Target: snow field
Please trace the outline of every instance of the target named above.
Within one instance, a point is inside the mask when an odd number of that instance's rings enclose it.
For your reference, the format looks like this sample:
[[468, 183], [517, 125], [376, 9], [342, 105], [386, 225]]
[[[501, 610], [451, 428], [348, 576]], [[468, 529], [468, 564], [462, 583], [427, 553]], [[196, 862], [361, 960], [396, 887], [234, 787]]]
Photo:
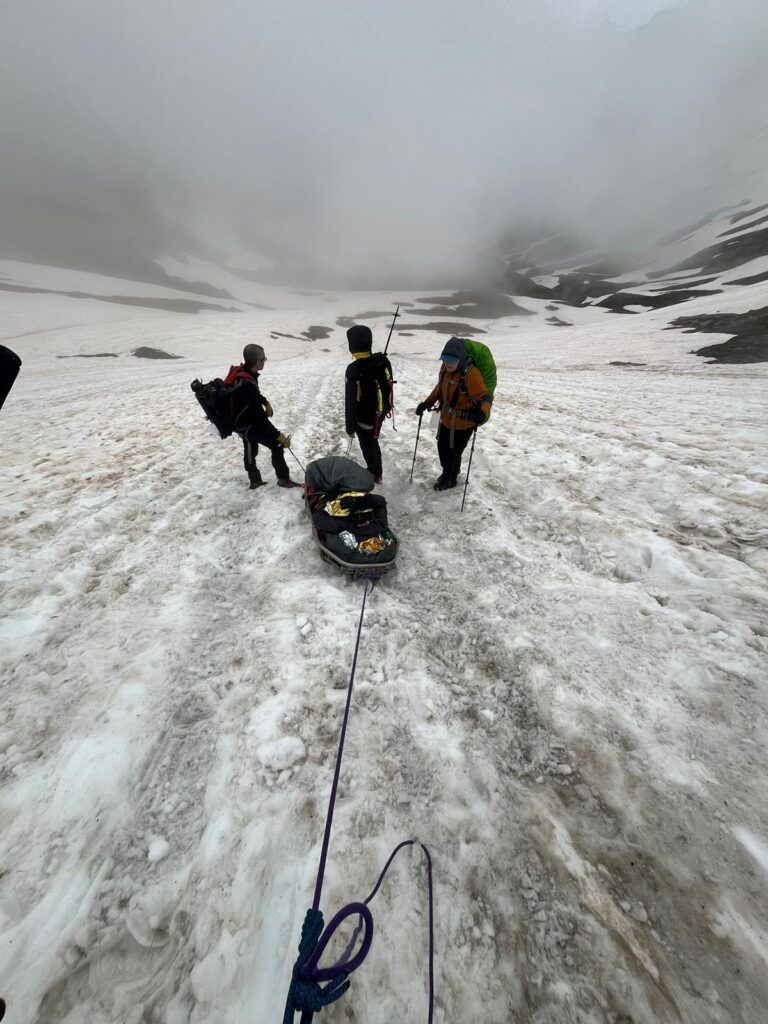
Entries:
[[[401, 546], [397, 569], [369, 598], [323, 899], [327, 919], [346, 901], [365, 898], [395, 843], [412, 836], [428, 844], [435, 862], [438, 1021], [603, 1022], [761, 1022], [765, 1003], [766, 673], [766, 389], [761, 367], [709, 367], [684, 355], [691, 339], [658, 331], [659, 314], [619, 318], [603, 313], [573, 329], [487, 324], [501, 379], [492, 421], [479, 432], [464, 515], [460, 492], [432, 493], [438, 466], [433, 438], [423, 428], [412, 487], [407, 484], [416, 432], [411, 410], [431, 389], [442, 339], [426, 334], [393, 339], [399, 429], [383, 432], [384, 492]], [[248, 492], [238, 443], [211, 438], [188, 384], [224, 372], [247, 340], [263, 340], [269, 357], [262, 384], [301, 461], [346, 449], [341, 403], [346, 344], [338, 327], [326, 342], [269, 341], [270, 329], [292, 333], [366, 308], [386, 309], [393, 296], [305, 297], [283, 311], [185, 316], [48, 296], [11, 295], [0, 337], [38, 327], [13, 343], [25, 366], [0, 418], [3, 434], [0, 662], [5, 691], [0, 737], [1, 983], [10, 1023], [274, 1021], [281, 1013], [304, 912], [311, 900], [362, 591], [319, 560], [299, 494], [277, 490], [267, 458], [259, 459], [268, 487]], [[369, 959], [325, 1020], [380, 1022], [426, 1015], [426, 882], [421, 853], [402, 852], [372, 906], [377, 930]], [[176, 363], [125, 358], [140, 343], [182, 355]], [[54, 359], [85, 352], [117, 351], [118, 359]], [[648, 368], [608, 367], [606, 360], [648, 359]]]

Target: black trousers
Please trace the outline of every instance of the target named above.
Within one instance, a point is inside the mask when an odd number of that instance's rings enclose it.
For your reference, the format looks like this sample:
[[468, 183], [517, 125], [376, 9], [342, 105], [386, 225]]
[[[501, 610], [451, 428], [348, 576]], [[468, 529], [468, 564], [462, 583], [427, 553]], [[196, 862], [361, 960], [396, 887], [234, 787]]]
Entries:
[[450, 446], [451, 438], [451, 430], [441, 424], [438, 431], [437, 442], [438, 454], [442, 470], [440, 479], [455, 486], [461, 466], [462, 455], [473, 434], [473, 429], [463, 430], [453, 430], [453, 447]]
[[368, 469], [374, 476], [377, 480], [382, 474], [382, 459], [381, 452], [378, 440], [375, 436], [373, 431], [357, 426], [356, 433], [364, 460]]
[[21, 366], [21, 359], [11, 350], [0, 344], [0, 409], [12, 387]]
[[278, 480], [288, 480], [289, 472], [282, 447], [276, 439], [269, 439], [262, 436], [255, 437], [251, 436], [242, 436], [244, 454], [243, 459], [245, 468], [250, 480], [254, 472], [259, 472], [255, 462], [260, 443], [271, 450], [271, 461]]

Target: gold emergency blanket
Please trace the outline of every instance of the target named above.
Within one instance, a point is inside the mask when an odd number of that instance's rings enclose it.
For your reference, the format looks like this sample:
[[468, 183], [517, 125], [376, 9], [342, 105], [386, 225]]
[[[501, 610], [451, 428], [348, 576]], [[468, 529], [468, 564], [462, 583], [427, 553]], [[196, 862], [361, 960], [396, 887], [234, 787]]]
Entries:
[[[329, 514], [336, 517], [347, 517], [350, 513], [351, 509], [342, 506], [343, 499], [353, 497], [366, 497], [366, 492], [347, 492], [338, 495], [337, 499], [326, 503], [324, 510]], [[371, 509], [361, 508], [356, 508], [354, 512], [360, 512], [371, 511]]]
[[386, 540], [380, 537], [372, 537], [358, 543], [358, 550], [368, 555], [378, 555], [387, 548], [391, 544], [391, 540]]

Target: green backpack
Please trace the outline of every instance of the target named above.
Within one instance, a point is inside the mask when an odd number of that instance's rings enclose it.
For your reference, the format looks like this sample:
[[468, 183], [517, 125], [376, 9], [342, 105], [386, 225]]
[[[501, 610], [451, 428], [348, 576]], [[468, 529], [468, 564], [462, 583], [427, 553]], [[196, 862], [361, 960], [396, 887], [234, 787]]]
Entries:
[[[469, 339], [462, 339], [470, 362], [480, 371], [490, 394], [492, 403], [497, 383], [497, 371], [495, 361], [489, 348], [484, 343]], [[466, 390], [466, 384], [463, 389]]]

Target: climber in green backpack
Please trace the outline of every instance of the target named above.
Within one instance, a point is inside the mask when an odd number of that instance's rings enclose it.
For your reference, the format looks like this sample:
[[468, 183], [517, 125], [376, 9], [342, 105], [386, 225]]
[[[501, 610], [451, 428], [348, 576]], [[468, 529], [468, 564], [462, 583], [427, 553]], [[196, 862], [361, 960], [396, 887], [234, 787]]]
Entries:
[[[475, 429], [489, 419], [496, 381], [496, 367], [489, 349], [478, 342], [453, 337], [446, 343], [440, 357], [441, 368], [437, 384], [427, 399], [416, 406], [416, 415], [421, 417], [425, 411], [437, 405], [441, 413], [440, 424], [437, 436], [437, 446], [442, 472], [432, 488], [439, 491], [450, 489], [456, 486], [463, 453]], [[481, 359], [491, 381], [487, 380], [479, 365]], [[470, 356], [470, 347], [475, 354]]]

